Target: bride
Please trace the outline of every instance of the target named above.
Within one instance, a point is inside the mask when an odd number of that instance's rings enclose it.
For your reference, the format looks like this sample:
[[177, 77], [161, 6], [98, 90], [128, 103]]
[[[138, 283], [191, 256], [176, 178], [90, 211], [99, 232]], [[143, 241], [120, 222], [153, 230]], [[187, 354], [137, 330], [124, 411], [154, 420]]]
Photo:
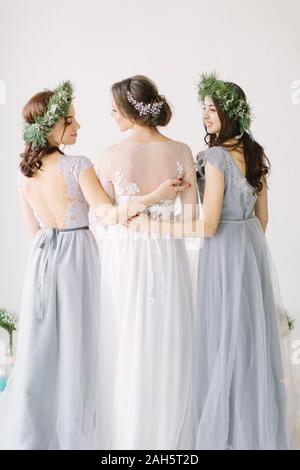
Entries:
[[[167, 449], [190, 448], [192, 441], [191, 431], [187, 417], [190, 389], [192, 341], [192, 310], [188, 261], [183, 240], [154, 238], [147, 234], [133, 233], [121, 225], [106, 228], [100, 242], [101, 270], [101, 283], [100, 379], [102, 386], [100, 401], [101, 449]], [[190, 149], [186, 144], [167, 138], [158, 131], [156, 127], [168, 125], [172, 114], [167, 99], [160, 95], [154, 83], [144, 76], [136, 76], [114, 84], [112, 88], [112, 115], [122, 132], [131, 129], [131, 134], [127, 139], [106, 149], [100, 161], [99, 170], [100, 182], [111, 199], [116, 204], [139, 200], [161, 182], [180, 173], [188, 187], [177, 201], [168, 200], [151, 206], [147, 213], [154, 219], [165, 220], [180, 217], [190, 221], [195, 217], [197, 197], [194, 163]]]

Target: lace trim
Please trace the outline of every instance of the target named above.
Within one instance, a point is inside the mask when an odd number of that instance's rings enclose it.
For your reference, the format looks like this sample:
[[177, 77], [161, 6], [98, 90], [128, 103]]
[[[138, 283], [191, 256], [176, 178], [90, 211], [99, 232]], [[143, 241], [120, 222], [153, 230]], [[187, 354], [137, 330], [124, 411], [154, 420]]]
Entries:
[[66, 227], [71, 228], [82, 225], [88, 225], [88, 218], [89, 206], [83, 195], [78, 181], [81, 170], [87, 168], [92, 168], [93, 166], [89, 160], [77, 157], [73, 157], [61, 155], [58, 160], [58, 171], [63, 173], [67, 189], [67, 193], [68, 201], [66, 215]]
[[231, 168], [231, 180], [234, 185], [244, 194], [249, 194], [250, 192], [252, 196], [254, 196], [253, 192], [254, 188], [249, 184], [246, 178], [242, 173], [235, 162], [233, 161], [229, 161], [231, 162], [226, 162], [228, 163], [227, 168]]
[[[246, 194], [251, 193], [254, 197], [253, 192], [254, 188], [250, 185], [246, 178], [242, 173], [237, 165], [234, 161], [232, 157], [230, 157], [225, 154], [226, 166], [225, 170], [231, 170], [230, 174], [230, 178], [233, 185], [237, 187], [241, 193]], [[200, 157], [196, 164], [197, 171], [201, 178], [205, 178], [204, 168], [207, 162], [207, 156], [204, 155]]]
[[184, 169], [184, 164], [182, 162], [178, 161], [177, 160], [176, 166], [177, 164], [177, 171], [179, 175], [183, 175]]

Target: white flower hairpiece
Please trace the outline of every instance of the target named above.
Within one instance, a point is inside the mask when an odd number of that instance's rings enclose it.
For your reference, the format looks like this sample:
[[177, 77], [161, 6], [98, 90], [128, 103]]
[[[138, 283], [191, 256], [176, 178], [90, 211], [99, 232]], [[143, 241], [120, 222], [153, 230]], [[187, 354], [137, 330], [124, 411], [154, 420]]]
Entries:
[[138, 111], [140, 116], [146, 116], [149, 114], [153, 115], [151, 116], [156, 116], [160, 114], [161, 109], [163, 105], [163, 101], [155, 101], [151, 103], [145, 104], [142, 101], [138, 102], [133, 96], [131, 92], [127, 91], [127, 99], [129, 103], [131, 103], [134, 108]]

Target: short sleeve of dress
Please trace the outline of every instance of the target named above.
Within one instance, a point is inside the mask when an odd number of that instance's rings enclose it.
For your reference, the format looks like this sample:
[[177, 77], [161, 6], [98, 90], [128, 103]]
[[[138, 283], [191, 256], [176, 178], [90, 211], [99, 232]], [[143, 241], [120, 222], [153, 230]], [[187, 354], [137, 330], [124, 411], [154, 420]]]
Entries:
[[80, 175], [83, 170], [87, 169], [94, 168], [94, 166], [90, 159], [86, 157], [82, 156], [78, 157], [77, 156], [76, 174], [77, 180], [79, 180]]
[[221, 147], [212, 147], [208, 149], [201, 152], [197, 155], [197, 171], [200, 176], [204, 176], [204, 168], [207, 162], [212, 165], [222, 173], [225, 174], [227, 166], [225, 155]]

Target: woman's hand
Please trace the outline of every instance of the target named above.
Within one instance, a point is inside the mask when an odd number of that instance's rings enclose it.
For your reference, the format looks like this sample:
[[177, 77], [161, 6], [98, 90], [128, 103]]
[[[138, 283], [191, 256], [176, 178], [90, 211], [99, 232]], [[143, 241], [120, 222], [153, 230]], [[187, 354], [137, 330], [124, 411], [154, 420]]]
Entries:
[[[130, 218], [125, 222], [121, 224], [131, 231], [135, 232], [138, 231], [144, 232], [148, 232], [149, 228], [150, 225], [152, 221], [150, 217], [149, 217], [145, 214], [140, 214]], [[138, 228], [139, 230], [136, 229]]]
[[151, 195], [157, 203], [163, 200], [172, 200], [176, 198], [178, 194], [187, 189], [191, 187], [191, 184], [184, 184], [182, 180], [182, 176], [178, 175], [177, 178], [172, 179], [168, 179], [156, 188], [151, 194]]

